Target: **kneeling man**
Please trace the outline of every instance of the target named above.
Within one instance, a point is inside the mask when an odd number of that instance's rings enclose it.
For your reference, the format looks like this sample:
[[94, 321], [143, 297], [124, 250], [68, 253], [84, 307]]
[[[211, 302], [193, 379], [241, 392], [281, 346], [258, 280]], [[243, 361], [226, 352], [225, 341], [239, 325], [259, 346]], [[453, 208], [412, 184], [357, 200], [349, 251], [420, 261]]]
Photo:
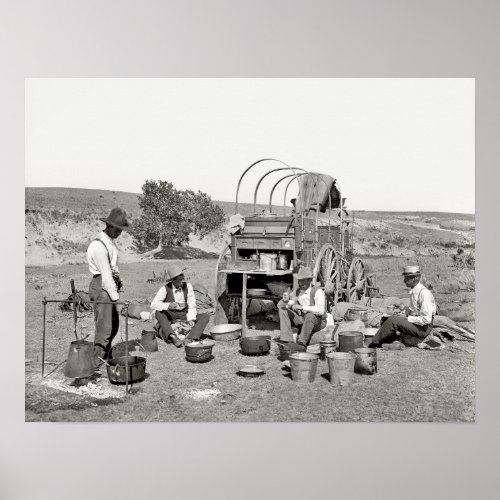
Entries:
[[178, 321], [187, 322], [191, 328], [190, 331], [184, 340], [184, 345], [200, 338], [209, 321], [209, 314], [197, 314], [196, 305], [196, 300], [193, 288], [191, 284], [186, 282], [183, 273], [185, 269], [177, 266], [174, 266], [167, 270], [167, 283], [158, 291], [151, 304], [151, 308], [155, 311], [155, 316], [159, 324], [159, 336], [164, 340], [172, 343], [177, 347], [181, 347], [183, 343], [176, 334], [172, 327], [171, 323]]
[[433, 320], [436, 313], [436, 306], [434, 297], [431, 291], [420, 282], [421, 274], [419, 266], [405, 266], [403, 274], [403, 279], [405, 284], [409, 289], [410, 303], [409, 307], [405, 308], [405, 316], [397, 314], [388, 317], [381, 326], [374, 337], [370, 347], [378, 347], [383, 343], [389, 343], [402, 337], [409, 336], [422, 340], [430, 334], [433, 326]]
[[297, 291], [293, 291], [288, 301], [286, 297], [278, 303], [278, 307], [280, 323], [280, 340], [293, 342], [292, 323], [300, 328], [300, 332], [297, 338], [297, 343], [307, 346], [314, 332], [318, 331], [326, 327], [326, 297], [324, 291], [318, 286], [311, 286], [313, 275], [309, 267], [305, 267], [300, 269], [298, 273], [294, 275], [298, 283]]

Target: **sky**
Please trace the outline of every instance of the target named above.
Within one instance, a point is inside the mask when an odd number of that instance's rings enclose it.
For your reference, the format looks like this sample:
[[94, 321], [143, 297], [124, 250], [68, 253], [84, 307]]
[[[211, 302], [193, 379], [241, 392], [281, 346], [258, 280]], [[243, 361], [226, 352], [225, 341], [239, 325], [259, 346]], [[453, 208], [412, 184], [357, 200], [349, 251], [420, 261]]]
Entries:
[[[170, 181], [178, 189], [202, 190], [216, 200], [235, 201], [238, 179], [247, 167], [261, 158], [278, 159], [288, 165], [333, 176], [347, 201], [347, 207], [354, 210], [427, 211], [474, 213], [475, 79], [74, 79], [37, 79], [26, 79], [25, 121], [26, 153], [25, 185], [31, 187], [65, 187], [103, 189], [140, 193], [144, 180], [159, 179]], [[257, 181], [269, 170], [283, 165], [267, 160], [249, 171], [242, 180], [239, 201], [252, 202]], [[289, 171], [277, 171], [266, 177], [259, 188], [257, 202], [267, 204], [271, 187]], [[282, 181], [273, 198], [277, 204], [283, 204], [283, 191], [288, 181]], [[296, 193], [296, 182], [291, 182], [287, 198]]]

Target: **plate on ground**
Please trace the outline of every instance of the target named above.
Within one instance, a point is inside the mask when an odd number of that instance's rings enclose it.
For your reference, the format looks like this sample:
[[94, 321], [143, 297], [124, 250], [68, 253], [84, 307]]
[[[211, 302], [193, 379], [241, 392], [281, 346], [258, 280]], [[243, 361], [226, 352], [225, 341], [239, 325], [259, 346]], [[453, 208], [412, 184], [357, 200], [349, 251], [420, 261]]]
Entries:
[[240, 367], [237, 373], [239, 375], [245, 377], [257, 377], [265, 374], [264, 370], [254, 365], [246, 365], [241, 367]]

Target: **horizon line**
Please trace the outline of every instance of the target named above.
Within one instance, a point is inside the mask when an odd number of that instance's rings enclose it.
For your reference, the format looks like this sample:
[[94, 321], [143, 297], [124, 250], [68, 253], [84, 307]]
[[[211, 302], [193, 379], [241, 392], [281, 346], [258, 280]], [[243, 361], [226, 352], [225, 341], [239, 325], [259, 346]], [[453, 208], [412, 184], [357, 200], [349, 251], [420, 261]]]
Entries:
[[[450, 214], [475, 215], [477, 214], [474, 212], [460, 212], [440, 210], [427, 210], [423, 209], [419, 210], [398, 210], [376, 209], [365, 209], [348, 207], [348, 210], [357, 211], [375, 212], [410, 213], [424, 212], [433, 213], [446, 213]], [[32, 189], [69, 189], [95, 191], [107, 191], [115, 193], [123, 193], [137, 195], [139, 196], [143, 194], [139, 192], [117, 190], [102, 188], [88, 188], [80, 187], [58, 186], [29, 186], [25, 185], [25, 189], [31, 188]], [[235, 200], [217, 200], [209, 195], [214, 202], [235, 203]], [[239, 204], [248, 204], [253, 205], [253, 202], [238, 201]], [[257, 205], [269, 205], [266, 203], [257, 203]], [[273, 203], [273, 206], [278, 206], [282, 207], [282, 205]]]

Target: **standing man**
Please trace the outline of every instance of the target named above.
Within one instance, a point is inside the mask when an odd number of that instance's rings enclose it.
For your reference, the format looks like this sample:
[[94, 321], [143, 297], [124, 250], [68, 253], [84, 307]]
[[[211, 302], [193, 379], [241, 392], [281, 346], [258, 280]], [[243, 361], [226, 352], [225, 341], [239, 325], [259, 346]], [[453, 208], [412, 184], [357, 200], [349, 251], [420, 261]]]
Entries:
[[278, 307], [280, 323], [280, 340], [287, 341], [293, 341], [292, 322], [297, 326], [301, 327], [297, 340], [297, 344], [308, 345], [313, 333], [326, 327], [326, 297], [324, 291], [318, 286], [311, 286], [313, 275], [311, 270], [308, 266], [300, 269], [298, 273], [294, 274], [298, 283], [298, 287], [288, 300], [286, 296], [278, 303]]
[[[209, 321], [209, 315], [204, 313], [197, 315], [196, 303], [196, 299], [192, 285], [186, 282], [183, 273], [185, 269], [178, 266], [172, 266], [167, 271], [167, 283], [161, 287], [151, 303], [151, 307], [155, 312], [155, 316], [158, 321], [160, 327], [158, 333], [161, 338], [166, 341], [171, 342], [177, 347], [179, 347], [200, 338]], [[186, 322], [191, 328], [183, 343], [179, 338], [170, 324], [177, 321]]]
[[401, 336], [406, 336], [415, 337], [421, 341], [431, 333], [434, 317], [436, 313], [436, 307], [435, 300], [432, 293], [420, 282], [421, 274], [419, 266], [405, 266], [403, 274], [403, 278], [405, 285], [409, 288], [410, 306], [405, 308], [404, 317], [399, 314], [395, 314], [387, 318], [383, 323], [374, 337], [370, 347], [379, 347], [383, 342], [388, 343], [398, 339]]
[[[92, 278], [89, 289], [90, 300], [97, 302], [117, 302], [119, 298], [119, 293], [122, 289], [122, 283], [118, 266], [118, 249], [115, 242], [122, 232], [130, 227], [126, 217], [126, 212], [122, 209], [117, 207], [112, 209], [108, 217], [99, 219], [107, 225], [96, 239], [91, 242], [87, 251], [87, 258]], [[112, 341], [119, 329], [119, 317], [117, 308], [115, 304], [94, 304], [95, 328], [94, 351], [95, 363], [97, 367], [102, 363], [99, 358], [105, 359], [110, 357], [111, 345]]]

